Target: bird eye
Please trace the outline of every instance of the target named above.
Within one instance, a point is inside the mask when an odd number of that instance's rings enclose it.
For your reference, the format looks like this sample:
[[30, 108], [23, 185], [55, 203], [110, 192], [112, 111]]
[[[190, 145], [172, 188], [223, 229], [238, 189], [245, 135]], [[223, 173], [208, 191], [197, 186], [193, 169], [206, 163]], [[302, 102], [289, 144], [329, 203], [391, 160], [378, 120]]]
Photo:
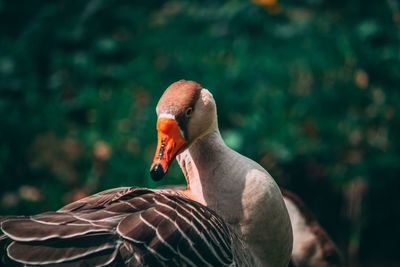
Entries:
[[193, 109], [194, 108], [190, 107], [186, 109], [185, 112], [185, 116], [188, 118], [191, 116]]

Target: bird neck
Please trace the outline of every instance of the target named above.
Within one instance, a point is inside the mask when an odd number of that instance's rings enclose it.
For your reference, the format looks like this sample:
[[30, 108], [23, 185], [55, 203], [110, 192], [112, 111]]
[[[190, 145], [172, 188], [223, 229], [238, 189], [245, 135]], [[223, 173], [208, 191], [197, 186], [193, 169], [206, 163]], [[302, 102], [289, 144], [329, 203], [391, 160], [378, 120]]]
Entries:
[[229, 149], [225, 144], [217, 127], [210, 132], [199, 138], [177, 157], [178, 162], [185, 176], [187, 183], [187, 191], [193, 199], [205, 205], [212, 204], [212, 199], [206, 196], [214, 193], [218, 185], [222, 181], [216, 181], [215, 170], [220, 166], [221, 166]]

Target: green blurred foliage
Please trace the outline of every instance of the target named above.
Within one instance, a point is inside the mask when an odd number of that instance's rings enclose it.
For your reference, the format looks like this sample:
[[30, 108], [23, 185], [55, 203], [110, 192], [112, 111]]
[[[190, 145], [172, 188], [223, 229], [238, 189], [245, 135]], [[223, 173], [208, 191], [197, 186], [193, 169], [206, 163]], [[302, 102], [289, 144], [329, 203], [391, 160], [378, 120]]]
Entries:
[[[366, 258], [387, 259], [398, 243], [387, 239], [388, 235], [400, 237], [400, 199], [397, 193], [400, 170], [400, 90], [400, 6], [398, 1], [322, 0], [277, 1], [273, 0], [191, 1], [64, 0], [26, 1], [0, 1], [0, 213], [33, 213], [58, 208], [63, 204], [106, 188], [133, 185], [156, 187], [162, 185], [151, 181], [148, 172], [155, 146], [155, 106], [164, 89], [172, 82], [181, 78], [196, 80], [212, 91], [218, 104], [220, 129], [228, 145], [259, 162], [283, 185], [299, 193], [313, 209], [338, 242], [347, 243], [355, 235]], [[346, 218], [346, 188], [354, 181], [360, 181], [366, 191], [358, 220]], [[162, 183], [176, 184], [184, 181], [176, 163]], [[377, 243], [387, 245], [371, 254]], [[359, 224], [359, 230], [354, 231], [352, 224]]]

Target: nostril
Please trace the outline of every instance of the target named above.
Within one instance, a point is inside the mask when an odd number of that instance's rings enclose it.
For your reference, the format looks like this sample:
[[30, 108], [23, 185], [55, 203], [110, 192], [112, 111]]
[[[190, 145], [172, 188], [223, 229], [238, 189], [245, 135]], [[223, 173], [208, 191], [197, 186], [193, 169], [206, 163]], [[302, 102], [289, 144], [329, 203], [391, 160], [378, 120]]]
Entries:
[[165, 140], [164, 138], [161, 142], [161, 146], [159, 151], [158, 158], [160, 160], [163, 158], [165, 150]]

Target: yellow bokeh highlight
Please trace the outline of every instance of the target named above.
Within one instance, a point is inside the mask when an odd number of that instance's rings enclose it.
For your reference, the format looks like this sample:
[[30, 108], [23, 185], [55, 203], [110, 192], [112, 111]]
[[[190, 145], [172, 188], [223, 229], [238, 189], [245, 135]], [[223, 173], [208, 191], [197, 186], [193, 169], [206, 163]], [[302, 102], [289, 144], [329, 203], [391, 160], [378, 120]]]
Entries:
[[273, 6], [277, 4], [277, 0], [252, 0], [252, 2], [258, 5], [267, 6]]

